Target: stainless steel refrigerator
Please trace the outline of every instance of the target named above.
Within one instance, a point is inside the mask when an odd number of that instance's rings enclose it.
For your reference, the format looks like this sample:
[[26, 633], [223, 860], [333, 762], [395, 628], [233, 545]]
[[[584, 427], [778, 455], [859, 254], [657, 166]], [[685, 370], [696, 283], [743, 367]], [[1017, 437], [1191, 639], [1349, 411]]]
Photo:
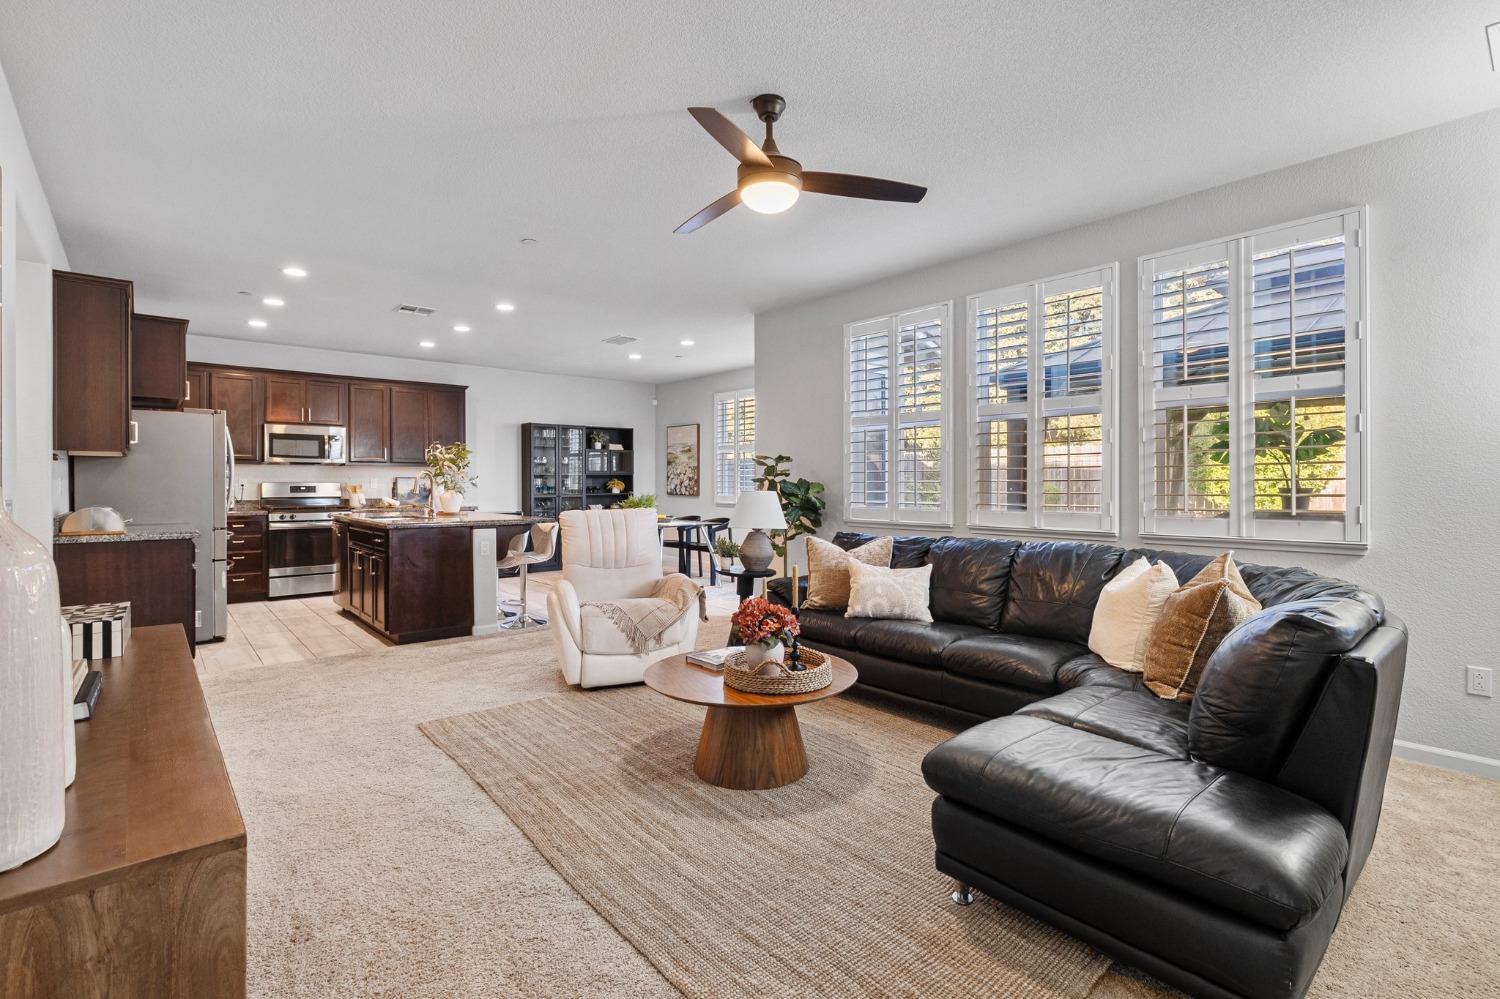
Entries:
[[102, 505], [113, 507], [135, 527], [159, 525], [188, 526], [199, 532], [196, 544], [196, 641], [201, 642], [224, 637], [227, 631], [227, 518], [234, 475], [233, 449], [223, 411], [189, 409], [181, 411], [132, 410], [132, 440], [128, 454], [122, 458], [80, 457], [73, 459], [72, 485], [74, 506]]

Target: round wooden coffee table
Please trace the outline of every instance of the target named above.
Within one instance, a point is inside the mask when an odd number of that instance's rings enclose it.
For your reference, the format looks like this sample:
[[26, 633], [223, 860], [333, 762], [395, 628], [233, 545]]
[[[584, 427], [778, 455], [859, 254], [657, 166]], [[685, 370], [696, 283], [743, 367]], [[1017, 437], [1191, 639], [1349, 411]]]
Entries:
[[686, 655], [676, 655], [648, 666], [644, 674], [644, 683], [658, 693], [685, 702], [703, 705], [707, 707], [694, 766], [695, 773], [708, 784], [733, 789], [769, 789], [789, 784], [801, 778], [809, 768], [795, 710], [796, 705], [832, 697], [848, 689], [858, 678], [857, 670], [847, 661], [830, 655], [833, 677], [830, 686], [806, 694], [766, 695], [741, 692], [724, 686], [722, 673], [687, 663]]

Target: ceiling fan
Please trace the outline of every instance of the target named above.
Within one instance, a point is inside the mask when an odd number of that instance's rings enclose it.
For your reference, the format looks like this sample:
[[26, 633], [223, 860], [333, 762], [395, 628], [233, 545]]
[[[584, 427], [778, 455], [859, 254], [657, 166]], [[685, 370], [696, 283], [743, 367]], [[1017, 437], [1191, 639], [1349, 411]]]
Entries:
[[894, 181], [854, 175], [803, 170], [799, 162], [781, 154], [773, 137], [773, 126], [785, 109], [785, 100], [776, 94], [763, 94], [752, 99], [752, 107], [766, 127], [765, 141], [760, 147], [722, 113], [712, 107], [692, 107], [687, 110], [709, 134], [740, 161], [737, 188], [708, 206], [675, 229], [677, 233], [692, 233], [742, 202], [751, 210], [765, 214], [779, 213], [791, 207], [803, 191], [814, 193], [874, 200], [917, 203], [926, 195], [926, 188]]

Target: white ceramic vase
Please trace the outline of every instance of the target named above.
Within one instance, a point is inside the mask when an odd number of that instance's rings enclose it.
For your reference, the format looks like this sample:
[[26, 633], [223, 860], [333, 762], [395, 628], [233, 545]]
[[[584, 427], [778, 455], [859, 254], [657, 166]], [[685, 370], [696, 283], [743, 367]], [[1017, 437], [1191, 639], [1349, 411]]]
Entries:
[[463, 499], [463, 493], [455, 490], [443, 490], [439, 497], [439, 512], [450, 514], [458, 514], [461, 510]]
[[753, 674], [780, 675], [785, 646], [778, 642], [768, 646], [756, 642], [745, 647], [744, 662], [746, 671]]
[[0, 508], [0, 692], [0, 847], [0, 871], [9, 870], [39, 855], [58, 842], [64, 823], [66, 769], [63, 684], [60, 680], [60, 603], [56, 571], [46, 547], [17, 526]]

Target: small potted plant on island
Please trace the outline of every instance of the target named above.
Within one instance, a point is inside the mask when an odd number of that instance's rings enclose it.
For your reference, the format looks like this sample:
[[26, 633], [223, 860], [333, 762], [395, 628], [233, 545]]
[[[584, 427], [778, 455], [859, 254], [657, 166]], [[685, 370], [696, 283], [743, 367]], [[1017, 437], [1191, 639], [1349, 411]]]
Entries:
[[739, 546], [726, 535], [722, 534], [715, 540], [713, 554], [719, 571], [724, 572], [734, 571], [739, 554]]
[[477, 483], [477, 478], [468, 474], [472, 455], [465, 442], [446, 444], [435, 442], [428, 445], [425, 450], [425, 457], [432, 483], [434, 505], [440, 513], [456, 515], [461, 512], [464, 488]]
[[[745, 645], [744, 670], [752, 674], [761, 672], [769, 663], [774, 666], [774, 673], [781, 674], [784, 649], [801, 631], [795, 615], [787, 608], [776, 605], [761, 597], [753, 597], [742, 602], [730, 618], [741, 644]], [[795, 663], [788, 668], [798, 668]]]

